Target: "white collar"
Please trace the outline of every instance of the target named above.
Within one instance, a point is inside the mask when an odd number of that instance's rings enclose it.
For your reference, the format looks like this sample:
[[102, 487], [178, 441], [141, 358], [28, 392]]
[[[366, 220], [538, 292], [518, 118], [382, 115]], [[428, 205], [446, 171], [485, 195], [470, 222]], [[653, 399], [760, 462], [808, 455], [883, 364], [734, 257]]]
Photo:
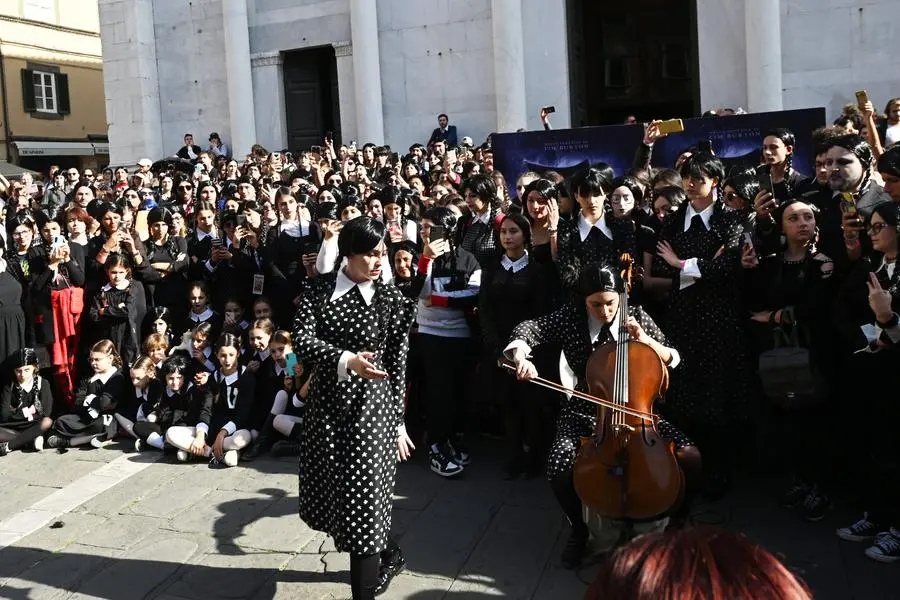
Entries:
[[[592, 345], [594, 344], [602, 331], [604, 324], [589, 313], [588, 315], [590, 340]], [[618, 334], [619, 324], [619, 313], [622, 311], [618, 311], [611, 324], [610, 325], [609, 330], [614, 340]]]
[[344, 269], [340, 269], [337, 276], [334, 291], [331, 296], [330, 301], [332, 302], [344, 295], [355, 287], [359, 288], [359, 290], [366, 304], [371, 305], [375, 290], [374, 281], [368, 280], [358, 284], [354, 282], [345, 274]]
[[592, 228], [598, 228], [605, 236], [611, 240], [614, 238], [611, 230], [605, 221], [606, 213], [593, 225], [587, 222], [582, 212], [579, 211], [578, 216], [578, 226], [579, 236], [582, 242], [585, 241], [590, 233]]
[[706, 229], [709, 230], [710, 228], [709, 222], [715, 208], [715, 201], [713, 201], [707, 208], [700, 212], [697, 212], [692, 205], [688, 202], [684, 225], [684, 231], [687, 232], [690, 226], [693, 216], [699, 215]]
[[[127, 279], [116, 286], [115, 285], [115, 289], [122, 291], [128, 288], [130, 284], [130, 280]], [[113, 289], [112, 283], [108, 283], [103, 286], [102, 291], [109, 291]]]
[[274, 363], [276, 376], [277, 375], [279, 375], [283, 376], [287, 374], [287, 370], [286, 367], [281, 367], [278, 363]]
[[214, 313], [208, 306], [205, 311], [199, 315], [192, 312], [190, 312], [190, 319], [195, 322], [204, 322], [210, 319]]
[[489, 224], [490, 216], [490, 209], [486, 209], [483, 214], [473, 214], [473, 218], [472, 222], [473, 224], [478, 221], [482, 222], [484, 224]]
[[197, 241], [199, 242], [206, 238], [207, 237], [213, 237], [213, 233], [207, 233], [201, 230], [197, 229], [196, 232]]
[[875, 273], [885, 270], [888, 280], [892, 280], [896, 267], [896, 262], [888, 262], [885, 256], [882, 256], [881, 264], [875, 271]]
[[148, 388], [144, 388], [143, 390], [136, 387], [135, 388], [135, 398], [146, 398], [147, 396]]
[[31, 392], [34, 387], [36, 379], [35, 378], [31, 378], [23, 384], [18, 384], [21, 389], [27, 393]]
[[308, 235], [309, 231], [309, 224], [302, 221], [291, 221], [283, 220], [280, 224], [280, 232], [295, 238]]
[[244, 320], [242, 320], [239, 324], [240, 328], [245, 331], [248, 330], [248, 329], [250, 325], [248, 321]]
[[268, 348], [265, 349], [256, 353], [256, 354], [260, 362], [264, 361], [270, 356], [271, 352]]
[[212, 346], [208, 345], [203, 350], [203, 355], [207, 358], [211, 357], [212, 351]]
[[501, 260], [501, 266], [508, 271], [516, 273], [525, 268], [529, 263], [529, 258], [527, 250], [524, 255], [515, 261], [511, 260], [505, 253]]
[[[230, 375], [222, 377], [219, 381], [224, 383], [229, 386], [234, 384], [239, 378], [241, 369], [239, 367], [235, 372]], [[221, 371], [220, 374], [221, 376]]]
[[111, 369], [103, 373], [98, 373], [92, 376], [89, 381], [92, 382], [100, 381], [104, 386], [108, 381], [119, 370], [115, 367], [112, 367]]

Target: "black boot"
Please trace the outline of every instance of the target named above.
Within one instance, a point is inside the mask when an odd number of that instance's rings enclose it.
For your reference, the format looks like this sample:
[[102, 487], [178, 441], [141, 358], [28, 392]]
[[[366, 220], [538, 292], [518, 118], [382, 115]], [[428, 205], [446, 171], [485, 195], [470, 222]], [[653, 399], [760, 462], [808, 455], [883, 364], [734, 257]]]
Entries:
[[586, 551], [589, 535], [587, 528], [582, 523], [580, 527], [574, 527], [566, 544], [561, 555], [561, 565], [566, 569], [572, 570], [579, 567]]
[[561, 565], [567, 569], [574, 569], [578, 567], [586, 551], [589, 538], [589, 531], [583, 520], [582, 513], [582, 503], [575, 490], [572, 471], [554, 476], [550, 481], [551, 487], [561, 508], [568, 519], [572, 528], [572, 532], [561, 556]]
[[402, 552], [399, 547], [393, 540], [389, 540], [389, 548], [380, 554], [381, 561], [379, 571], [378, 584], [375, 590], [375, 595], [379, 595], [385, 592], [388, 588], [390, 583], [394, 577], [404, 570], [406, 562]]

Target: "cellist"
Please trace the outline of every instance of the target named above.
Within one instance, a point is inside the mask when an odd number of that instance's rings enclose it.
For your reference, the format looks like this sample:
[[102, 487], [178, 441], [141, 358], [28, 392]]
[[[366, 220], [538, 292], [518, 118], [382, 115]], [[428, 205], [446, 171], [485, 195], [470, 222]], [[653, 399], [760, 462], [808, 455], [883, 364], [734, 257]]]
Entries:
[[[668, 347], [665, 336], [651, 318], [638, 306], [630, 306], [628, 315], [619, 315], [619, 296], [624, 290], [625, 285], [617, 269], [605, 265], [591, 264], [581, 270], [575, 295], [571, 301], [552, 313], [533, 320], [524, 321], [514, 328], [504, 354], [514, 365], [518, 379], [528, 380], [539, 376], [529, 357], [533, 349], [543, 344], [560, 344], [562, 348], [561, 373], [563, 384], [580, 391], [587, 391], [585, 372], [587, 361], [594, 349], [614, 341], [620, 326], [620, 319], [624, 318], [631, 339], [647, 344], [654, 349], [669, 369], [677, 367], [681, 359], [676, 349]], [[596, 406], [585, 400], [569, 397], [564, 403], [558, 418], [556, 435], [548, 457], [548, 477], [553, 491], [573, 530], [560, 558], [566, 569], [577, 569], [586, 550], [589, 532], [582, 515], [582, 503], [576, 492], [573, 477], [573, 468], [582, 437], [590, 437], [596, 426]], [[676, 451], [680, 454], [693, 443], [669, 423], [661, 419], [657, 425], [660, 436], [675, 442]]]

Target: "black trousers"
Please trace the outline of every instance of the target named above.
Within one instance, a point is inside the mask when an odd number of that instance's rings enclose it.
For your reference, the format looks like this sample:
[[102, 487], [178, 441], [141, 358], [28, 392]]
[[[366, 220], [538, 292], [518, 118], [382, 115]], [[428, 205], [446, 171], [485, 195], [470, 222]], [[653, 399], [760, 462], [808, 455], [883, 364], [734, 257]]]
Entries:
[[8, 442], [10, 451], [29, 447], [35, 439], [43, 435], [44, 431], [41, 426], [40, 420], [24, 428], [15, 430], [7, 428], [0, 427], [0, 442]]
[[467, 338], [456, 338], [442, 337], [426, 334], [419, 334], [419, 341], [424, 379], [424, 400], [429, 443], [440, 445], [450, 440], [453, 434], [462, 430], [463, 426], [470, 383], [473, 378], [473, 366], [474, 360], [471, 340]]

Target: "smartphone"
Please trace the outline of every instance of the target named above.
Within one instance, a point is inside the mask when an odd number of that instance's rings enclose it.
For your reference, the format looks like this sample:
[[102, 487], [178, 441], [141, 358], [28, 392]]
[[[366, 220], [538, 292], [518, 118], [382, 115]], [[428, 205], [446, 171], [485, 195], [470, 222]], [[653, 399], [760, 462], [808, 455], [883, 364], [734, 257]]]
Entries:
[[357, 140], [354, 139], [350, 141], [350, 147], [355, 149], [357, 146]]
[[393, 154], [392, 152], [390, 159], [392, 164], [395, 164], [399, 162], [399, 153], [395, 152]]
[[429, 241], [432, 242], [440, 240], [445, 239], [445, 231], [443, 226], [436, 225], [432, 225], [430, 230]]
[[291, 352], [285, 356], [286, 364], [285, 368], [287, 372], [287, 376], [294, 377], [294, 366], [298, 364], [298, 358], [295, 352]]
[[549, 106], [545, 106], [541, 108], [541, 111], [547, 114], [550, 114], [555, 112], [555, 106], [551, 105]]
[[855, 93], [858, 105], [861, 109], [868, 101], [869, 103], [869, 98], [866, 90], [860, 90]]
[[658, 125], [660, 133], [665, 134], [679, 133], [684, 131], [684, 125], [682, 119], [671, 119], [669, 120], [661, 121]]
[[127, 225], [125, 222], [120, 220], [118, 224], [118, 231], [123, 231], [123, 232], [127, 231]]
[[698, 145], [698, 151], [713, 154], [712, 143], [712, 139], [706, 139], [701, 141]]
[[213, 238], [211, 242], [212, 249], [213, 248], [222, 248], [223, 246], [223, 240], [220, 238]]
[[246, 228], [248, 223], [246, 214], [237, 214], [236, 217], [236, 226]]
[[322, 152], [322, 146], [315, 145], [310, 147], [310, 152], [317, 154], [321, 154]]
[[315, 240], [311, 236], [307, 236], [302, 240], [301, 251], [302, 255], [314, 254], [318, 254], [319, 249], [317, 245]]
[[51, 251], [56, 251], [65, 244], [65, 238], [59, 235], [58, 235], [53, 238], [51, 246]]
[[848, 192], [841, 192], [841, 211], [846, 214], [857, 214], [857, 208], [856, 201], [852, 193]]
[[327, 131], [325, 134], [325, 139], [328, 140], [332, 140], [333, 138], [333, 131]]

